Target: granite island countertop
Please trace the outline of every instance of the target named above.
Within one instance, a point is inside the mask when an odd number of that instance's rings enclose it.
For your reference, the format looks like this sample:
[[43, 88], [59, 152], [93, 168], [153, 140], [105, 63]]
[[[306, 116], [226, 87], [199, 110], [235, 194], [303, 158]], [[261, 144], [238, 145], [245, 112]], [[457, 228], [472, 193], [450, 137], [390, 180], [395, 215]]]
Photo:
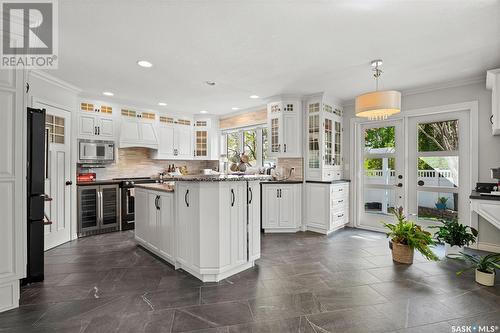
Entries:
[[136, 188], [140, 188], [158, 191], [165, 192], [174, 192], [175, 190], [175, 185], [164, 183], [147, 183], [145, 184], [135, 184], [134, 187]]
[[272, 177], [268, 175], [188, 175], [186, 176], [180, 176], [165, 178], [164, 181], [175, 181], [173, 182], [182, 181], [206, 182], [227, 181], [261, 181], [272, 180]]

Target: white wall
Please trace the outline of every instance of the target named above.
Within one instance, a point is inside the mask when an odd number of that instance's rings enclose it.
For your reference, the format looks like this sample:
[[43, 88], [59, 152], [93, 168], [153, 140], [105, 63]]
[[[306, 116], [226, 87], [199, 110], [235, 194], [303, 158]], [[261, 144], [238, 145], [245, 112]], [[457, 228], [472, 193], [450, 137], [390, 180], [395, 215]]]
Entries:
[[[403, 94], [402, 101], [402, 111], [451, 104], [474, 101], [478, 101], [479, 107], [479, 115], [478, 119], [479, 127], [479, 182], [494, 182], [490, 174], [490, 169], [496, 167], [500, 167], [500, 136], [495, 136], [491, 135], [491, 127], [489, 119], [491, 115], [491, 91], [487, 90], [484, 81], [470, 84], [442, 89], [428, 90], [416, 93]], [[496, 228], [484, 219], [480, 218], [479, 223], [479, 241], [485, 245], [493, 245], [500, 246], [500, 230]], [[344, 105], [344, 161], [349, 161], [351, 144], [350, 141], [350, 122], [351, 118], [355, 117], [353, 102]], [[350, 166], [346, 163], [346, 176], [350, 171]]]

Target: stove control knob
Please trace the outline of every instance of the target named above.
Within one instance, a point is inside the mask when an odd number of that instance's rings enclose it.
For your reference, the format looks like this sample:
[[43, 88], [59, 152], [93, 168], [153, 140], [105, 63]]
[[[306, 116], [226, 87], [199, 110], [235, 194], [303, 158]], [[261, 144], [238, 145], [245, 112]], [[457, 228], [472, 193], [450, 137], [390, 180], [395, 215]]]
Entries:
[[131, 181], [130, 184], [133, 185], [134, 185], [134, 181]]
[[129, 185], [129, 183], [131, 182], [127, 181], [126, 180], [125, 185]]

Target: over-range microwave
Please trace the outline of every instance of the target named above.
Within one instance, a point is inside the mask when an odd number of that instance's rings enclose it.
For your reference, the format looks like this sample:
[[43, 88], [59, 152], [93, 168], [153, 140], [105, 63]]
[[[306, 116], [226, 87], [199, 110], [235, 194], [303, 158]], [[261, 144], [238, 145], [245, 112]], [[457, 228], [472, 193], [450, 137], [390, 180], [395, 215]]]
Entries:
[[85, 163], [113, 163], [115, 160], [115, 142], [113, 141], [92, 140], [80, 139], [78, 142], [78, 150], [79, 154], [78, 163], [84, 164]]

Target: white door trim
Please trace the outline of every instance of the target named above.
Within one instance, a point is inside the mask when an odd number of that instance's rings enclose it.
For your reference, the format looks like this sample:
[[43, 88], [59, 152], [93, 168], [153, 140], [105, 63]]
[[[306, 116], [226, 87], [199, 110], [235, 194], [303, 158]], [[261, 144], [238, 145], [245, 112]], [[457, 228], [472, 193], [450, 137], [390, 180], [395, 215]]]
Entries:
[[[390, 120], [400, 119], [404, 119], [405, 133], [407, 130], [407, 118], [422, 115], [431, 115], [459, 111], [468, 111], [470, 124], [470, 150], [471, 154], [470, 163], [470, 191], [472, 191], [479, 178], [478, 161], [478, 152], [479, 148], [478, 135], [478, 112], [479, 110], [478, 101], [472, 101], [468, 102], [443, 105], [409, 110], [401, 112], [399, 115], [391, 117]], [[352, 185], [351, 198], [351, 209], [352, 223], [354, 227], [368, 229], [364, 227], [360, 227], [357, 213], [360, 208], [358, 204], [359, 200], [357, 190], [360, 183], [360, 172], [356, 158], [359, 152], [358, 139], [360, 132], [360, 124], [371, 122], [368, 119], [354, 117], [350, 119], [350, 154], [349, 158], [350, 162], [350, 177]], [[477, 229], [478, 225], [478, 216], [470, 211], [470, 207], [466, 207], [471, 215], [471, 226]], [[405, 154], [407, 154], [408, 143], [406, 141], [405, 146]], [[406, 174], [409, 170], [405, 170]]]
[[57, 108], [70, 113], [71, 118], [70, 125], [70, 131], [71, 135], [70, 140], [70, 177], [73, 184], [71, 188], [70, 195], [70, 234], [71, 240], [77, 239], [77, 221], [76, 214], [77, 210], [76, 201], [77, 201], [76, 170], [77, 135], [75, 121], [78, 116], [71, 109], [66, 106], [56, 103], [50, 100], [34, 96], [32, 95], [30, 104], [33, 108], [36, 103], [45, 105], [51, 107]]

